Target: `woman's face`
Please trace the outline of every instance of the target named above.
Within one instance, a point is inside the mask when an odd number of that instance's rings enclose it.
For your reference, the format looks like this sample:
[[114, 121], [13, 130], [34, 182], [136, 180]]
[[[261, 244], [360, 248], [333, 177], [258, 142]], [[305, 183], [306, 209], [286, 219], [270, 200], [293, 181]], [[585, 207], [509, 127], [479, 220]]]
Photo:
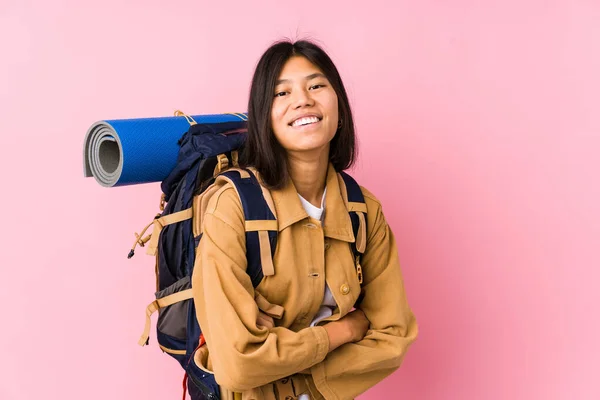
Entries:
[[311, 152], [329, 151], [329, 144], [336, 133], [338, 122], [338, 101], [336, 93], [322, 71], [304, 57], [294, 56], [287, 61], [283, 68], [276, 84], [273, 103], [271, 111], [271, 126], [278, 141], [288, 153]]

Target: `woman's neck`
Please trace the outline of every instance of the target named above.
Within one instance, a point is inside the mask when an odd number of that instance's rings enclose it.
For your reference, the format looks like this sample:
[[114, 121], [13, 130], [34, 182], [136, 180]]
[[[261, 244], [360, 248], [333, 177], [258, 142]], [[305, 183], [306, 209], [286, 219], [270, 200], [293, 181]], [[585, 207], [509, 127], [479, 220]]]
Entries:
[[297, 191], [302, 197], [315, 206], [320, 208], [322, 204], [322, 198], [325, 190], [329, 161], [329, 148], [318, 155], [313, 157], [288, 155], [288, 165], [289, 173]]

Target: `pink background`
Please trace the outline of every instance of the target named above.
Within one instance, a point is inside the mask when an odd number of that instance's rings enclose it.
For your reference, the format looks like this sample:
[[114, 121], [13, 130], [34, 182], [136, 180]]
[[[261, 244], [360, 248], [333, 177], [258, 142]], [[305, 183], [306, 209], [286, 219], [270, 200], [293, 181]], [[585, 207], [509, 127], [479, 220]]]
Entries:
[[195, 114], [245, 111], [252, 70], [262, 51], [276, 38], [309, 36], [320, 40], [341, 70], [354, 109], [362, 153], [354, 175], [380, 198], [397, 238], [409, 297], [422, 331], [400, 370], [360, 399], [598, 399], [600, 236], [600, 2], [593, 0], [424, 1], [306, 2], [262, 1], [51, 1], [1, 0], [0, 5], [0, 114], [2, 190], [2, 273], [0, 339], [0, 399], [179, 399], [182, 373], [177, 364], [159, 350], [155, 342], [145, 349], [135, 344], [144, 325], [144, 308], [153, 299], [153, 260], [141, 252], [131, 260], [125, 259], [134, 235], [158, 211], [159, 184], [106, 189], [82, 174], [82, 141], [87, 128], [97, 120], [171, 115], [176, 108]]

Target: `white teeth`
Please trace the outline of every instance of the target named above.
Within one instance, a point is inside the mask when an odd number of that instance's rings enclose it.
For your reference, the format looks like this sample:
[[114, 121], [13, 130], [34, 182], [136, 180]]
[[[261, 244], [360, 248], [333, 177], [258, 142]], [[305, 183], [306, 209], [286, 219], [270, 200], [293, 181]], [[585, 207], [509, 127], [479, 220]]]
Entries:
[[309, 124], [319, 122], [319, 118], [315, 117], [304, 117], [306, 118], [301, 118], [293, 122], [292, 126], [295, 127]]

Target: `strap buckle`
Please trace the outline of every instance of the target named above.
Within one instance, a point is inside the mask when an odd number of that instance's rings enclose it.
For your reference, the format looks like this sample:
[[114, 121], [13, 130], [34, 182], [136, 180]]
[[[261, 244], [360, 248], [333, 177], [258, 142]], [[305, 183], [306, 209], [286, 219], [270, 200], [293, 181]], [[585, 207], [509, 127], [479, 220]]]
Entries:
[[217, 157], [217, 164], [215, 168], [213, 176], [215, 177], [220, 173], [227, 169], [229, 166], [229, 160], [226, 155], [220, 153]]
[[356, 256], [355, 262], [356, 266], [356, 271], [359, 284], [362, 284], [363, 282], [363, 276], [362, 267], [360, 263], [360, 256]]

